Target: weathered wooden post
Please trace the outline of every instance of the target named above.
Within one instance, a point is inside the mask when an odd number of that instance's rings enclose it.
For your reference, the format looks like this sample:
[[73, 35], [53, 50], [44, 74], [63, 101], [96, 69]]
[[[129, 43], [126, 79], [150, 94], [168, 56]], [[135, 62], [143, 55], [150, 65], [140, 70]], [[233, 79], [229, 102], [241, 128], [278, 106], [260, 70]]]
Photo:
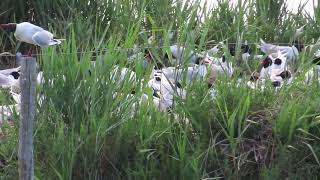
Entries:
[[35, 115], [35, 110], [36, 88], [36, 59], [33, 57], [23, 57], [17, 54], [18, 61], [22, 62], [21, 63], [21, 74], [20, 78], [21, 94], [21, 103], [19, 135], [19, 149], [18, 153], [19, 159], [19, 180], [34, 180], [33, 155], [33, 122]]

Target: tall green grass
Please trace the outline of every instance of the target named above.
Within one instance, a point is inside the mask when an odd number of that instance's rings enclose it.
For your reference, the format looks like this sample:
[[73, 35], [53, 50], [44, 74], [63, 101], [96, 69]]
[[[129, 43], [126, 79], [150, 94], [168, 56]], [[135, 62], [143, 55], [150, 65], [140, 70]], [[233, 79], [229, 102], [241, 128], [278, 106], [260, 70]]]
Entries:
[[[282, 1], [266, 1], [259, 3], [248, 1], [231, 8], [226, 1], [218, 0], [218, 5], [201, 17], [196, 17], [201, 10], [207, 10], [208, 6], [201, 7], [198, 1], [183, 3], [183, 1], [89, 1], [60, 1], [34, 1], [35, 21], [46, 27], [67, 40], [59, 46], [41, 50], [42, 56], [38, 57], [44, 74], [45, 83], [38, 88], [38, 94], [45, 98], [38, 106], [34, 134], [35, 175], [37, 179], [220, 179], [307, 179], [319, 177], [319, 157], [320, 153], [319, 138], [319, 112], [320, 99], [319, 86], [316, 82], [309, 86], [301, 85], [302, 74], [296, 83], [284, 87], [277, 91], [270, 87], [262, 91], [248, 89], [244, 84], [239, 86], [237, 82], [238, 77], [232, 78], [221, 77], [215, 86], [216, 97], [211, 97], [205, 80], [196, 81], [186, 87], [188, 98], [184, 100], [175, 97], [175, 104], [170, 112], [159, 112], [152, 105], [152, 100], [139, 103], [144, 93], [151, 98], [152, 92], [144, 81], [149, 75], [142, 67], [142, 58], [136, 59], [132, 65], [127, 63], [127, 49], [136, 44], [146, 45], [148, 34], [157, 37], [150, 51], [159, 59], [168, 48], [161, 50], [156, 46], [171, 44], [167, 36], [170, 30], [177, 32], [174, 41], [200, 52], [220, 41], [235, 42], [239, 46], [241, 41], [258, 42], [259, 38], [265, 38], [270, 41], [289, 42], [295, 28], [307, 23], [306, 30], [302, 38], [306, 43], [318, 38], [319, 32], [315, 29], [319, 11], [317, 7], [315, 20], [301, 13], [295, 15], [287, 13]], [[9, 135], [0, 140], [0, 160], [4, 159], [8, 162], [6, 166], [0, 168], [0, 177], [4, 179], [17, 179], [17, 128], [8, 128]], [[138, 78], [132, 82], [128, 76], [122, 84], [112, 81], [120, 75], [111, 73], [115, 64], [135, 70]], [[26, 16], [24, 12], [15, 12], [10, 9], [1, 9], [0, 13], [12, 20], [23, 21]], [[306, 71], [310, 66], [309, 59], [312, 55], [307, 51], [300, 56], [297, 66], [299, 71]], [[16, 41], [9, 41], [7, 34], [1, 34], [1, 50], [5, 49], [14, 52]], [[109, 48], [108, 54], [96, 53], [91, 51], [100, 48]], [[97, 66], [93, 67], [90, 62], [93, 54], [97, 56]], [[258, 66], [258, 62], [252, 61], [249, 65]], [[9, 8], [12, 1], [4, 1]], [[26, 8], [21, 4], [17, 10]], [[243, 71], [241, 65], [237, 71]], [[132, 90], [137, 93], [130, 95]], [[271, 7], [277, 9], [271, 12]], [[231, 58], [234, 63], [238, 60]], [[147, 72], [152, 71], [150, 66]]]

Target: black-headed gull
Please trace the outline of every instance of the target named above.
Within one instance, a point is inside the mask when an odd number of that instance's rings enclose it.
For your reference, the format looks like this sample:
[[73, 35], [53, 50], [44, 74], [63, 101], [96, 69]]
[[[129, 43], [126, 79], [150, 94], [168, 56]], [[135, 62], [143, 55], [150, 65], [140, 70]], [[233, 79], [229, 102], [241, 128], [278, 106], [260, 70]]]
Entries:
[[52, 33], [40, 27], [35, 25], [28, 22], [23, 22], [21, 23], [16, 23], [2, 24], [1, 23], [0, 28], [8, 32], [13, 32], [15, 37], [20, 41], [25, 42], [31, 44], [37, 45], [41, 47], [47, 47], [53, 45], [61, 44], [61, 40], [63, 39], [56, 39]]
[[[261, 82], [261, 88], [263, 89], [267, 80], [271, 81], [272, 85], [275, 87], [282, 87], [282, 85], [291, 83], [293, 79], [292, 75], [288, 68], [288, 66], [286, 62], [287, 59], [283, 53], [282, 54], [280, 50], [277, 51], [279, 52], [271, 54], [266, 58], [262, 61], [263, 68], [261, 69], [260, 73], [256, 73], [252, 75], [251, 80], [246, 84], [250, 87], [254, 89], [257, 85], [257, 83]], [[259, 80], [261, 81], [256, 81]]]

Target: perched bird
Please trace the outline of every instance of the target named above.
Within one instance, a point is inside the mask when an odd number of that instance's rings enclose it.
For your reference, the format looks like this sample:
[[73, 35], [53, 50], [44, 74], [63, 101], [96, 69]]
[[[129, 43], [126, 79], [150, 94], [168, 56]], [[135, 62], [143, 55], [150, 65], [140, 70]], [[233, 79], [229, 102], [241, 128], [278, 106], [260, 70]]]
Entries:
[[0, 28], [7, 32], [13, 32], [15, 37], [20, 41], [35, 45], [42, 47], [47, 47], [53, 45], [61, 44], [63, 39], [59, 39], [55, 38], [53, 34], [51, 32], [47, 31], [40, 27], [32, 24], [28, 22], [21, 22], [23, 23], [18, 23], [0, 24]]
[[278, 50], [282, 52], [281, 53], [285, 54], [286, 58], [290, 61], [291, 60], [295, 60], [299, 53], [298, 49], [294, 46], [279, 46], [271, 44], [266, 43], [266, 42], [261, 39], [260, 40], [260, 47], [261, 51], [267, 54], [268, 55], [273, 53], [277, 53]]

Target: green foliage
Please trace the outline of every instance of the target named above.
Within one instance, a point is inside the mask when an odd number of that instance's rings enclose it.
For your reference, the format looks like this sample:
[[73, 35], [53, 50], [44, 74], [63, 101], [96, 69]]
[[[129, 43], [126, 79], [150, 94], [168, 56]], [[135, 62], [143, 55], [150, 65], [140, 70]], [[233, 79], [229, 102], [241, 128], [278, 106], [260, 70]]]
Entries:
[[[28, 1], [34, 8], [34, 20], [39, 24], [50, 29], [59, 37], [66, 38], [65, 42], [59, 46], [41, 49], [42, 56], [38, 58], [44, 74], [45, 83], [37, 91], [43, 98], [42, 103], [38, 105], [34, 132], [35, 176], [39, 179], [207, 179], [282, 179], [286, 178], [305, 179], [319, 177], [320, 134], [319, 127], [319, 85], [315, 83], [306, 87], [301, 85], [302, 78], [298, 76], [295, 84], [283, 87], [278, 91], [269, 86], [263, 91], [248, 89], [245, 84], [239, 85], [237, 78], [222, 77], [214, 87], [216, 96], [211, 96], [205, 80], [197, 81], [186, 87], [188, 98], [184, 100], [175, 97], [175, 105], [170, 112], [159, 112], [152, 107], [152, 101], [139, 103], [143, 95], [153, 96], [144, 79], [150, 75], [142, 69], [142, 58], [138, 58], [132, 65], [127, 63], [127, 48], [132, 48], [134, 43], [145, 45], [149, 35], [153, 34], [157, 38], [150, 50], [159, 59], [168, 48], [158, 49], [158, 45], [169, 45], [168, 33], [172, 30], [176, 33], [175, 41], [197, 51], [212, 47], [213, 42], [225, 41], [237, 43], [239, 54], [239, 44], [245, 40], [257, 43], [260, 37], [271, 41], [290, 43], [296, 27], [306, 24], [302, 40], [306, 43], [318, 38], [319, 8], [315, 7], [315, 19], [300, 11], [296, 14], [288, 13], [283, 1], [245, 1], [231, 7], [227, 1], [219, 0], [216, 7], [209, 11], [208, 4], [201, 6], [199, 1], [174, 1], [138, 0], [134, 1], [124, 0], [92, 1], [84, 0]], [[0, 179], [17, 178], [17, 129], [6, 128], [6, 136], [0, 137]], [[2, 0], [0, 11], [1, 22], [14, 21], [20, 22], [28, 19], [25, 1]], [[138, 79], [131, 81], [128, 76], [123, 83], [114, 82], [112, 78], [119, 78], [119, 73], [112, 73], [115, 64], [136, 70]], [[15, 53], [17, 45], [12, 36], [0, 32], [0, 50]], [[296, 65], [301, 72], [305, 72], [309, 67], [310, 51], [302, 53]], [[97, 53], [93, 51], [100, 48], [109, 48], [108, 53]], [[92, 56], [96, 56], [97, 64], [94, 68], [90, 62]], [[257, 67], [259, 62], [251, 61], [249, 67]], [[1, 166], [3, 158], [8, 163], [5, 167]], [[236, 71], [243, 71], [241, 65]], [[136, 93], [131, 95], [133, 89]]]

